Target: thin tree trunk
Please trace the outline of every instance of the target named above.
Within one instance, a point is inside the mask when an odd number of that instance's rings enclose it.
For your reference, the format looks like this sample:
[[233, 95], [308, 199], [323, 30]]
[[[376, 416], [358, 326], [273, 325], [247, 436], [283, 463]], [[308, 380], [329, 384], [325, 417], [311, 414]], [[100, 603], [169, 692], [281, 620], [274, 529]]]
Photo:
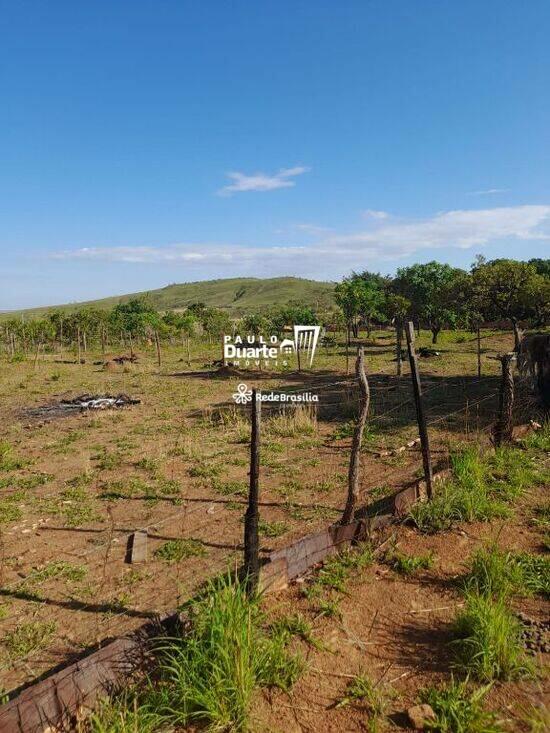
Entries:
[[364, 354], [363, 347], [359, 347], [356, 363], [356, 372], [361, 394], [360, 411], [353, 435], [348, 477], [348, 492], [346, 504], [341, 520], [341, 524], [349, 524], [353, 519], [359, 493], [360, 465], [360, 454], [363, 435], [368, 413], [370, 398], [370, 392], [364, 364]]
[[157, 363], [160, 368], [161, 365], [161, 349], [159, 336], [158, 331], [155, 330], [154, 335], [156, 348], [157, 356]]
[[78, 327], [77, 330], [77, 353], [78, 363], [81, 364], [81, 336], [80, 327]]
[[39, 354], [41, 345], [39, 341], [37, 343], [35, 355], [34, 364], [33, 368], [36, 370], [38, 363]]

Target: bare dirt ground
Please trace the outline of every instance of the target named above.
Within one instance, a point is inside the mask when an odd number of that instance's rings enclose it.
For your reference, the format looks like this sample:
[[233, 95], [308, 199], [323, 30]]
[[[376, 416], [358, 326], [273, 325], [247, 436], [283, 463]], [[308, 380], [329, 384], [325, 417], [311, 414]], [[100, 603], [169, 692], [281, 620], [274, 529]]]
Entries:
[[[295, 584], [282, 594], [268, 599], [269, 614], [276, 618], [297, 611], [313, 623], [314, 637], [324, 647], [319, 650], [300, 641], [301, 649], [308, 662], [307, 671], [288, 696], [279, 691], [264, 693], [256, 713], [258, 730], [304, 732], [368, 731], [370, 716], [362, 702], [338, 708], [351, 678], [358, 674], [366, 674], [380, 685], [387, 702], [387, 708], [377, 730], [408, 729], [406, 710], [417, 701], [420, 688], [449, 681], [451, 667], [450, 624], [464, 600], [457, 587], [457, 581], [466, 571], [465, 561], [476, 549], [497, 539], [501, 548], [534, 552], [541, 552], [541, 535], [532, 522], [534, 508], [547, 498], [548, 487], [536, 487], [520, 502], [512, 519], [501, 522], [462, 524], [452, 531], [434, 535], [423, 535], [411, 527], [399, 526], [393, 530], [399, 551], [409, 555], [434, 554], [434, 566], [407, 577], [400, 575], [383, 562], [376, 562], [351, 583], [339, 607], [341, 618], [324, 618], [315, 613], [315, 604], [303, 597], [304, 583]], [[543, 671], [535, 681], [495, 683], [486, 698], [486, 708], [495, 711], [508, 730], [533, 731], [523, 720], [529, 711], [550, 701], [548, 680]], [[548, 602], [538, 596], [515, 600], [514, 607], [536, 620], [548, 620]], [[550, 655], [537, 652], [536, 659], [540, 670], [547, 668]]]
[[[9, 692], [71, 659], [87, 647], [130, 630], [154, 614], [176, 607], [208, 577], [241, 559], [248, 462], [248, 408], [235, 406], [231, 398], [241, 378], [213, 376], [204, 365], [218, 350], [195, 352], [191, 370], [187, 369], [177, 348], [167, 350], [161, 369], [154, 364], [154, 353], [142, 351], [138, 363], [106, 372], [96, 363], [99, 354], [87, 354], [85, 364], [63, 363], [72, 357], [48, 354], [38, 364], [1, 362], [0, 440], [5, 447], [0, 478], [0, 687]], [[261, 486], [262, 552], [266, 553], [337, 519], [345, 499], [350, 427], [358, 396], [351, 378], [346, 376], [344, 347], [319, 353], [313, 371], [246, 374], [248, 386], [318, 392], [318, 412], [299, 422], [266, 408], [263, 420]], [[485, 356], [511, 347], [509, 334], [488, 334], [484, 341], [484, 379], [477, 381], [473, 336], [444, 335], [440, 356], [421, 361], [436, 465], [447, 466], [449, 449], [464, 441], [487, 442], [497, 404], [498, 364]], [[397, 380], [390, 333], [381, 332], [367, 346], [367, 365], [372, 393], [372, 412], [363, 455], [362, 500], [367, 505], [417, 477], [421, 463], [417, 448], [398, 450], [417, 435], [408, 370]], [[349, 625], [360, 637], [379, 605], [380, 609], [370, 642], [383, 633], [382, 618], [392, 612], [403, 626], [413, 600], [423, 607], [451, 604], [444, 584], [402, 584], [380, 567], [375, 585], [381, 596], [372, 606], [372, 582], [358, 587], [359, 597], [350, 599]], [[30, 409], [88, 392], [106, 394], [127, 393], [142, 403], [122, 410], [80, 413], [58, 419], [29, 413]], [[149, 528], [149, 560], [134, 566], [125, 562], [128, 534], [139, 528]], [[377, 662], [378, 666], [413, 652], [415, 629], [408, 642]], [[336, 679], [322, 673], [316, 683], [321, 695], [335, 690]], [[441, 578], [452, 572], [452, 558], [442, 553]], [[387, 677], [399, 675], [397, 660]], [[411, 534], [407, 542], [426, 542]], [[424, 333], [418, 345], [429, 342]]]

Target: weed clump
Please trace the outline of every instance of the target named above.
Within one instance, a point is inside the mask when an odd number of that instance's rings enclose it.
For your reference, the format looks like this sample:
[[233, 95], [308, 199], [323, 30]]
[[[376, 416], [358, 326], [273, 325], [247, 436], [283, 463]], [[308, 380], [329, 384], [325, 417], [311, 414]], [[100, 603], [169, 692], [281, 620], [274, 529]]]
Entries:
[[367, 729], [372, 733], [376, 733], [379, 729], [379, 720], [386, 710], [387, 704], [387, 697], [384, 691], [365, 674], [358, 674], [349, 682], [344, 695], [336, 705], [336, 709], [351, 706], [360, 706], [365, 709], [369, 716], [367, 723]]
[[191, 557], [201, 557], [207, 554], [203, 543], [195, 539], [177, 539], [165, 542], [162, 546], [155, 550], [154, 556], [170, 564], [174, 564]]
[[470, 562], [470, 569], [464, 580], [464, 585], [467, 590], [483, 595], [497, 597], [504, 597], [514, 595], [529, 595], [535, 593], [548, 596], [550, 592], [550, 558], [540, 555], [504, 551], [495, 546], [487, 548], [482, 548], [475, 552]]
[[12, 471], [20, 469], [27, 465], [29, 461], [23, 459], [15, 455], [12, 446], [8, 443], [4, 441], [0, 441], [0, 471]]
[[407, 576], [414, 575], [418, 570], [425, 569], [430, 569], [434, 564], [434, 558], [433, 553], [429, 553], [422, 555], [406, 555], [397, 551], [389, 553], [386, 558], [386, 562], [388, 562], [392, 569], [401, 574]]
[[12, 631], [5, 635], [1, 642], [6, 649], [12, 660], [20, 659], [26, 657], [33, 652], [47, 645], [54, 635], [56, 628], [55, 622], [49, 622], [34, 621], [21, 624]]
[[430, 730], [437, 731], [441, 733], [498, 733], [504, 730], [496, 720], [494, 714], [484, 710], [482, 702], [485, 696], [491, 687], [491, 683], [472, 690], [467, 679], [459, 682], [452, 679], [449, 684], [438, 687], [433, 686], [423, 689], [420, 693], [420, 701], [431, 706], [437, 718], [430, 723]]
[[540, 470], [527, 454], [514, 448], [507, 447], [498, 449], [492, 456], [482, 456], [478, 450], [470, 448], [451, 457], [452, 475], [450, 479], [440, 486], [432, 499], [427, 502], [419, 502], [412, 507], [409, 516], [420, 530], [426, 532], [436, 532], [448, 529], [458, 521], [488, 521], [495, 518], [504, 518], [510, 515], [509, 504], [523, 493], [528, 487], [546, 480], [545, 472]]
[[454, 651], [456, 668], [482, 681], [501, 680], [508, 680], [531, 675], [533, 671], [532, 663], [527, 658], [521, 640], [522, 625], [507, 607], [504, 598], [494, 598], [476, 593], [467, 593], [465, 607], [458, 614], [453, 625], [454, 640], [452, 644]]
[[157, 649], [159, 664], [158, 679], [146, 681], [143, 688], [104, 705], [89, 721], [92, 733], [125, 733], [136, 730], [147, 733], [179, 726], [204, 725], [211, 731], [243, 731], [248, 729], [251, 701], [254, 690], [260, 686], [276, 686], [288, 692], [305, 667], [301, 657], [288, 651], [289, 634], [273, 629], [271, 634], [263, 628], [263, 618], [257, 597], [249, 599], [243, 586], [227, 577], [217, 581], [212, 581], [204, 595], [187, 607], [190, 620], [190, 632], [180, 637], [160, 640]]

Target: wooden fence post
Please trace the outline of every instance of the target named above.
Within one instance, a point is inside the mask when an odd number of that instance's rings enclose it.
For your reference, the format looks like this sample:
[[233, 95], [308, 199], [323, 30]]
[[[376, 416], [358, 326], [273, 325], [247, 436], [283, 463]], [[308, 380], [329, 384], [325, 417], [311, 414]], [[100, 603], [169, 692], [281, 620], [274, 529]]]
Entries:
[[417, 358], [414, 346], [414, 324], [409, 320], [406, 324], [406, 336], [413, 388], [422, 453], [424, 473], [428, 498], [431, 499], [433, 494], [433, 476], [427, 427], [422, 397], [422, 393]]
[[370, 393], [369, 386], [365, 371], [363, 347], [359, 347], [356, 362], [356, 373], [361, 395], [359, 415], [353, 435], [348, 476], [348, 495], [344, 511], [341, 520], [341, 524], [347, 524], [351, 522], [353, 518], [359, 491], [360, 453], [364, 429], [366, 423], [370, 400]]
[[396, 319], [396, 354], [397, 372], [397, 376], [402, 376], [402, 335], [403, 325], [401, 319]]
[[250, 476], [248, 504], [245, 516], [244, 537], [244, 567], [246, 575], [247, 590], [250, 594], [256, 591], [259, 578], [259, 515], [258, 511], [259, 489], [260, 443], [261, 393], [253, 388], [251, 407], [252, 411], [250, 461]]
[[510, 442], [512, 439], [513, 423], [512, 418], [514, 398], [514, 380], [512, 368], [512, 363], [516, 353], [508, 353], [498, 357], [502, 368], [499, 398], [499, 415], [497, 424], [495, 428], [495, 445], [498, 446], [505, 442]]

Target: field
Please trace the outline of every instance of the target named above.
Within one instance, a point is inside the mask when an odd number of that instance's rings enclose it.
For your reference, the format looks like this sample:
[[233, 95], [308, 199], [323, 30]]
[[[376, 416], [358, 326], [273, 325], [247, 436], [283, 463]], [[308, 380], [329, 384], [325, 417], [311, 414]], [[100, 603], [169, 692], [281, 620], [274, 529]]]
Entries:
[[[361, 505], [383, 505], [384, 499], [422, 474], [418, 445], [406, 446], [418, 436], [408, 366], [400, 379], [395, 374], [393, 332], [381, 330], [353, 344], [347, 372], [344, 338], [317, 353], [312, 369], [299, 372], [293, 366], [279, 372], [220, 373], [205, 366], [218, 356], [219, 348], [193, 343], [191, 370], [179, 348], [168, 348], [159, 369], [153, 347], [139, 349], [139, 362], [104, 372], [98, 353], [88, 353], [84, 364], [70, 363], [72, 356], [47, 353], [34, 362], [1, 360], [3, 375], [0, 396], [0, 685], [8, 694], [75, 656], [88, 647], [136, 627], [146, 619], [185, 602], [207, 578], [241, 562], [249, 460], [249, 408], [236, 405], [231, 397], [242, 380], [251, 388], [308, 391], [319, 395], [319, 405], [311, 409], [264, 409], [261, 445], [261, 549], [264, 554], [339, 518], [345, 500], [350, 441], [358, 396], [352, 373], [354, 346], [364, 343], [372, 403], [362, 454]], [[319, 730], [319, 714], [327, 724], [322, 730], [367, 730], [364, 696], [353, 696], [343, 704], [349, 684], [365, 671], [385, 689], [387, 713], [396, 725], [407, 726], [398, 712], [415, 701], [419, 689], [449, 678], [448, 624], [464, 601], [453, 581], [465, 571], [464, 561], [485, 542], [494, 540], [517, 552], [540, 552], [542, 521], [536, 522], [547, 485], [548, 448], [534, 446], [528, 452], [512, 449], [537, 465], [537, 475], [519, 491], [508, 516], [463, 525], [433, 536], [404, 525], [395, 528], [395, 537], [368, 567], [344, 585], [308, 595], [302, 591], [316, 582], [310, 579], [266, 601], [266, 611], [275, 619], [299, 612], [320, 644], [297, 641], [310, 666], [290, 695], [267, 692], [258, 699], [257, 722], [260, 730]], [[451, 454], [465, 448], [490, 448], [490, 432], [498, 407], [499, 363], [487, 357], [512, 348], [511, 333], [483, 332], [483, 376], [478, 380], [474, 336], [464, 332], [443, 332], [438, 356], [420, 359], [435, 469], [449, 468]], [[488, 693], [488, 704], [516, 721], [541, 698], [540, 679], [498, 685]], [[128, 394], [141, 402], [120, 410], [74, 412], [64, 416], [39, 408], [82, 394]], [[129, 533], [148, 528], [148, 562], [134, 565], [125, 561]], [[537, 413], [525, 385], [518, 385], [515, 423], [525, 423]], [[544, 602], [537, 594], [513, 603], [535, 619], [544, 619]], [[526, 465], [505, 457], [499, 471], [526, 473]], [[416, 346], [429, 345], [430, 334], [422, 331]], [[416, 567], [406, 557], [431, 557]]]

